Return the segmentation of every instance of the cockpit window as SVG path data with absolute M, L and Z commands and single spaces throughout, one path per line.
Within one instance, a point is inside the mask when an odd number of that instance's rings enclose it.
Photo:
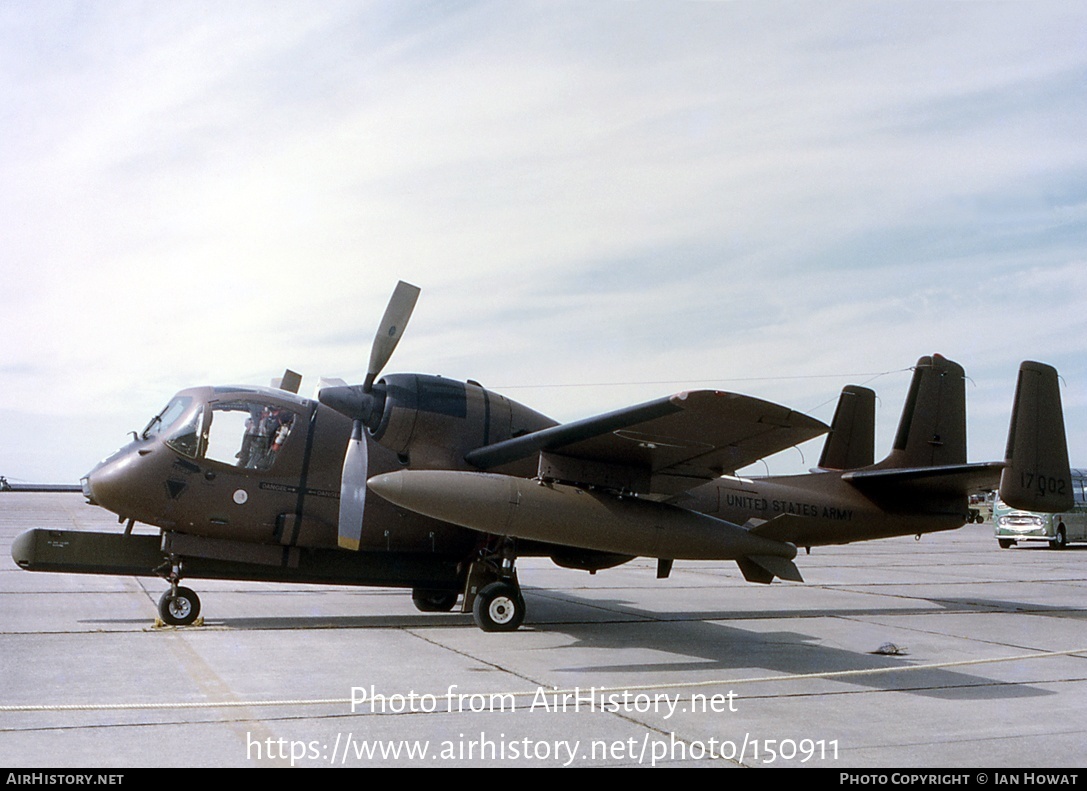
M 270 470 L 279 452 L 288 439 L 295 421 L 295 413 L 282 407 L 243 400 L 218 402 L 212 405 L 211 421 L 207 437 L 206 458 L 223 463 L 254 470 Z
M 187 457 L 194 458 L 198 455 L 200 431 L 203 414 L 203 407 L 195 411 L 189 420 L 179 423 L 165 443 Z
M 149 423 L 141 434 L 142 439 L 149 439 L 169 429 L 181 416 L 192 402 L 192 398 L 188 396 L 176 397 L 155 417 Z

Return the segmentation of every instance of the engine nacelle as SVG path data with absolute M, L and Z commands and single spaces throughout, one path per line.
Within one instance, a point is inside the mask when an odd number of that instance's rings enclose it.
M 475 382 L 462 382 L 441 377 L 417 374 L 394 374 L 384 378 L 374 386 L 375 393 L 382 392 L 384 397 L 379 419 L 368 422 L 370 435 L 383 446 L 395 452 L 415 469 L 471 469 L 463 458 L 470 450 L 555 425 L 554 421 L 499 394 L 487 390 Z M 534 469 L 536 463 L 534 459 L 529 464 Z

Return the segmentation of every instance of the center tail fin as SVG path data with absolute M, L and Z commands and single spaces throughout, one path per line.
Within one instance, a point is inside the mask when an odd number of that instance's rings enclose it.
M 992 489 L 1003 466 L 1002 462 L 966 464 L 965 372 L 959 364 L 936 354 L 920 358 L 916 364 L 891 452 L 881 462 L 866 468 L 843 471 L 842 479 L 856 487 L 886 508 L 899 509 L 915 507 L 922 499 L 937 502 L 940 509 L 970 493 Z
M 960 465 L 966 463 L 965 373 L 962 366 L 939 355 L 921 357 L 916 364 L 891 453 L 875 468 L 888 469 Z

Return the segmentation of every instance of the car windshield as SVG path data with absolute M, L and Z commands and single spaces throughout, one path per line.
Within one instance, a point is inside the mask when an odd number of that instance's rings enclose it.
M 169 429 L 182 415 L 191 403 L 192 398 L 187 396 L 183 397 L 179 396 L 172 399 L 162 411 L 152 419 L 140 435 L 144 439 L 149 439 Z

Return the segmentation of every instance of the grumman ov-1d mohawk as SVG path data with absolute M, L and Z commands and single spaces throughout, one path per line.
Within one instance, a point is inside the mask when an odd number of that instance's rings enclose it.
M 406 587 L 422 612 L 451 611 L 459 603 L 485 631 L 514 631 L 526 615 L 515 566 L 518 556 L 546 556 L 562 567 L 596 572 L 641 556 L 658 559 L 657 577 L 668 577 L 674 560 L 735 560 L 747 581 L 802 580 L 794 561 L 798 548 L 954 529 L 973 519 L 967 496 L 999 485 L 1002 500 L 1027 510 L 1059 511 L 1070 507 L 1072 492 L 1056 371 L 1045 364 L 1021 364 L 1004 462 L 966 464 L 964 371 L 938 354 L 918 360 L 891 454 L 874 464 L 874 392 L 854 385 L 844 389 L 831 427 L 785 407 L 730 392 L 690 391 L 564 425 L 477 384 L 418 374 L 379 376 L 398 343 L 420 290 L 403 282 L 397 286 L 378 330 L 364 384 L 325 387 L 316 401 L 297 396 L 301 377 L 288 371 L 279 388 L 205 387 L 183 390 L 126 446 L 96 466 L 81 482 L 87 499 L 129 523 L 123 534 L 35 529 L 18 536 L 11 552 L 18 565 L 29 570 L 164 577 L 169 584 L 158 605 L 167 624 L 190 625 L 201 609 L 197 594 L 179 584 L 185 577 Z M 829 431 L 818 471 L 805 475 L 751 479 L 734 477 L 735 470 Z M 135 521 L 159 527 L 158 536 L 131 532 Z

